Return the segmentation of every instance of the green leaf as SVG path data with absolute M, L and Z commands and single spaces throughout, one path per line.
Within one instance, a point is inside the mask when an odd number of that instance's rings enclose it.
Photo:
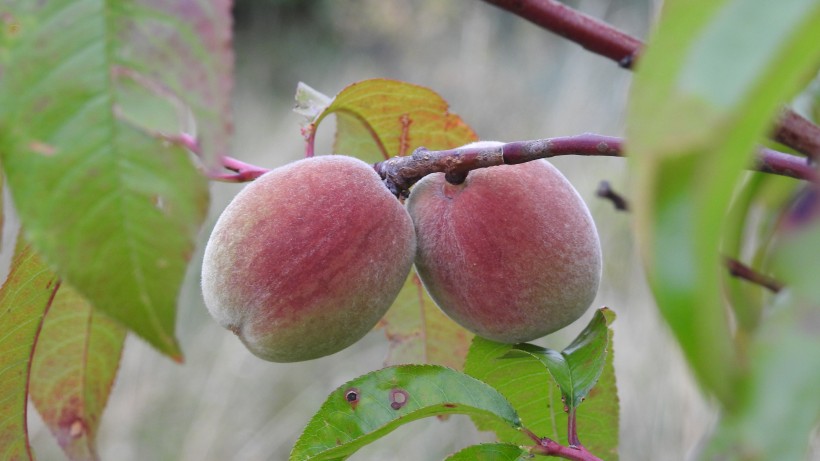
M 351 84 L 331 99 L 302 83 L 297 88 L 295 111 L 306 118 L 306 124 L 303 129 L 307 142 L 308 153 L 312 153 L 315 135 L 321 122 L 330 114 L 335 114 L 337 121 L 334 151 L 373 163 L 398 155 L 408 155 L 416 148 L 422 146 L 436 150 L 453 148 L 475 141 L 477 137 L 473 130 L 456 115 L 449 112 L 448 103 L 430 89 L 404 82 L 384 79 L 371 79 Z M 406 363 L 426 363 L 443 365 L 460 369 L 473 335 L 456 324 L 440 311 L 421 285 L 414 271 L 408 278 L 396 301 L 380 323 L 390 343 L 387 364 Z
M 482 444 L 469 446 L 448 457 L 445 461 L 522 461 L 530 459 L 533 457 L 528 451 L 516 445 L 500 443 Z
M 614 319 L 614 313 L 607 309 L 597 310 L 585 329 L 576 337 L 574 341 L 561 352 L 528 344 L 516 345 L 509 355 L 519 351 L 532 355 L 545 365 L 561 390 L 562 399 L 571 411 L 578 407 L 596 383 L 603 370 L 607 356 L 608 334 L 608 326 Z
M 26 424 L 26 411 L 29 377 L 29 366 L 41 327 L 43 317 L 47 311 L 59 287 L 59 280 L 42 262 L 22 238 L 18 238 L 18 242 L 11 268 L 11 272 L 0 290 L 0 459 L 12 461 L 34 459 L 29 446 Z
M 386 368 L 360 377 L 345 384 L 333 392 L 307 425 L 289 456 L 291 461 L 344 459 L 363 446 L 385 435 L 403 424 L 430 416 L 454 414 L 483 415 L 489 416 L 513 428 L 521 427 L 516 412 L 496 390 L 486 384 L 471 377 L 445 367 L 429 365 L 407 365 Z
M 719 250 L 721 235 L 735 185 L 749 162 L 756 142 L 765 132 L 779 105 L 795 94 L 820 61 L 820 28 L 820 5 L 810 0 L 781 3 L 761 0 L 680 0 L 665 2 L 662 18 L 638 66 L 631 96 L 628 121 L 629 154 L 637 176 L 636 213 L 637 227 L 649 279 L 660 309 L 701 384 L 730 409 L 736 404 L 735 386 L 741 373 L 741 366 L 723 304 Z
M 538 360 L 530 355 L 504 358 L 512 349 L 513 345 L 498 343 L 476 336 L 473 340 L 464 365 L 465 373 L 491 385 L 501 393 L 513 406 L 519 415 L 524 426 L 541 437 L 545 436 L 557 441 L 561 441 L 561 433 L 565 427 L 566 417 L 562 411 L 559 392 L 547 370 Z M 493 431 L 499 440 L 522 445 L 532 442 L 525 434 L 490 418 L 472 417 L 479 430 Z M 560 425 L 562 415 L 564 424 Z
M 71 460 L 98 460 L 95 443 L 100 420 L 117 372 L 126 333 L 124 328 L 93 309 L 85 299 L 65 283 L 60 287 L 44 320 L 37 344 L 31 370 L 30 392 L 32 401 L 58 442 Z
M 0 56 L 0 147 L 5 172 L 28 239 L 57 272 L 94 305 L 175 359 L 182 359 L 174 334 L 176 298 L 208 203 L 207 185 L 184 149 L 162 140 L 162 135 L 174 136 L 190 130 L 191 113 L 204 131 L 202 142 L 205 152 L 221 151 L 226 141 L 230 60 L 228 2 L 188 2 L 183 10 L 168 2 L 139 3 L 95 0 L 32 2 L 19 0 L 12 9 L 17 32 L 2 39 L 9 46 Z
M 470 349 L 465 365 L 465 372 L 491 385 L 507 398 L 517 411 L 524 426 L 541 437 L 547 437 L 567 445 L 568 414 L 564 410 L 560 390 L 545 364 L 534 355 L 512 350 L 523 347 L 535 351 L 547 351 L 534 346 L 515 346 L 489 341 L 476 336 Z M 598 352 L 585 356 L 600 363 L 602 347 L 608 348 L 600 375 L 595 386 L 589 389 L 583 404 L 575 410 L 578 433 L 583 444 L 588 450 L 608 460 L 616 460 L 618 456 L 618 438 L 619 406 L 613 361 L 612 344 L 612 330 L 605 326 L 615 318 L 613 312 L 605 308 L 597 311 L 589 326 L 565 351 L 574 349 L 580 352 L 579 358 L 589 352 Z M 493 430 L 501 441 L 525 445 L 530 439 L 520 433 L 513 432 L 491 420 L 472 417 L 481 430 Z M 586 379 L 595 373 L 585 373 Z M 588 368 L 585 363 L 580 369 Z

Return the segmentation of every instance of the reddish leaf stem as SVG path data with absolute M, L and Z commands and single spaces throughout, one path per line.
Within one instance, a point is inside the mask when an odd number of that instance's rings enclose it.
M 613 60 L 622 67 L 631 69 L 644 46 L 642 41 L 625 33 L 604 22 L 573 9 L 554 0 L 484 0 L 487 2 L 521 17 L 580 45 L 590 51 Z M 784 108 L 771 134 L 773 139 L 815 160 L 820 159 L 820 127 L 814 124 L 788 108 Z
M 578 436 L 577 425 L 576 407 L 571 407 L 567 413 L 568 419 L 568 442 L 571 448 L 583 448 Z
M 220 174 L 215 173 L 209 174 L 210 179 L 226 182 L 248 182 L 256 179 L 271 170 L 247 163 L 228 156 L 221 157 L 221 163 L 224 168 L 233 172 Z
M 514 142 L 492 147 L 467 147 L 438 151 L 431 151 L 419 146 L 410 156 L 392 158 L 375 164 L 374 169 L 385 181 L 388 188 L 397 196 L 407 196 L 410 187 L 426 175 L 437 172 L 444 172 L 451 183 L 460 183 L 465 179 L 468 172 L 474 169 L 497 165 L 522 163 L 536 159 L 567 155 L 602 156 L 622 156 L 624 140 L 620 138 L 587 133 L 580 135 Z M 816 179 L 816 173 L 806 162 L 804 158 L 786 154 L 762 147 L 758 152 L 754 167 L 763 172 L 793 177 L 798 179 L 811 180 Z
M 220 160 L 221 166 L 233 173 L 222 173 L 208 172 L 207 175 L 209 179 L 225 182 L 249 182 L 270 171 L 269 169 L 250 164 L 239 160 L 229 156 L 222 156 Z M 201 148 L 196 138 L 190 134 L 182 133 L 175 135 L 166 135 L 157 133 L 156 135 L 167 141 L 185 148 L 197 156 L 201 156 Z

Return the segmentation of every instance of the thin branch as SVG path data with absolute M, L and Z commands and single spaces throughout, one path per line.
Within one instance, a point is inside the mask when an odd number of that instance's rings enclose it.
M 530 430 L 525 427 L 519 429 L 529 438 L 537 444 L 529 449 L 530 453 L 546 456 L 552 456 L 577 461 L 602 461 L 588 451 L 578 443 L 578 446 L 564 446 L 553 440 L 546 437 L 542 438 L 538 436 Z
M 515 14 L 580 45 L 586 49 L 614 61 L 624 68 L 631 69 L 644 46 L 642 41 L 604 22 L 573 9 L 554 0 L 486 0 L 484 1 Z M 815 160 L 820 159 L 820 127 L 814 124 L 788 108 L 784 108 L 773 129 L 771 138 Z
M 760 147 L 755 162 L 754 169 L 761 172 L 802 179 L 813 182 L 819 182 L 818 174 L 814 167 L 810 164 L 805 159 L 771 149 L 770 148 Z
M 627 200 L 621 195 L 613 190 L 609 182 L 607 181 L 601 181 L 595 195 L 599 197 L 604 198 L 612 202 L 616 210 L 625 212 L 629 211 L 629 206 Z
M 597 19 L 575 10 L 555 0 L 485 0 L 486 2 L 513 13 L 582 46 L 592 52 L 610 58 L 625 68 L 630 68 L 643 45 L 641 41 Z
M 388 188 L 397 196 L 407 196 L 412 185 L 426 175 L 437 172 L 445 173 L 447 180 L 456 184 L 464 181 L 468 172 L 475 169 L 497 165 L 522 163 L 541 158 L 547 158 L 564 155 L 603 156 L 623 156 L 623 139 L 615 137 L 587 133 L 582 135 L 513 142 L 491 147 L 467 147 L 438 151 L 430 151 L 423 147 L 417 148 L 412 155 L 404 157 L 395 157 L 375 164 L 374 169 L 384 180 Z M 815 180 L 816 174 L 803 158 L 775 151 L 765 148 L 760 148 L 754 166 L 758 171 L 808 180 Z
M 725 256 L 724 263 L 732 276 L 742 279 L 761 286 L 775 293 L 777 293 L 784 288 L 783 284 L 772 277 L 764 275 L 745 265 L 739 261 Z

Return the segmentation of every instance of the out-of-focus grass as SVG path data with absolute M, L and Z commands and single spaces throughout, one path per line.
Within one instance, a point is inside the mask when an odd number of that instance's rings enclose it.
M 370 0 L 295 2 L 245 0 L 237 4 L 235 111 L 234 157 L 273 168 L 304 155 L 297 116 L 291 113 L 293 93 L 300 79 L 331 96 L 349 83 L 372 77 L 388 77 L 425 85 L 439 92 L 482 138 L 507 141 L 592 132 L 622 135 L 624 109 L 631 75 L 611 62 L 480 1 Z M 177 328 L 187 361 L 181 367 L 162 357 L 138 340 L 130 339 L 99 436 L 100 452 L 103 460 L 285 460 L 300 431 L 331 390 L 351 378 L 380 367 L 388 345 L 379 331 L 335 356 L 300 364 L 271 364 L 252 357 L 231 333 L 219 327 L 207 314 L 199 293 L 199 262 L 212 223 L 241 185 L 213 184 L 213 206 L 181 296 Z M 603 285 L 593 306 L 607 305 L 618 313 L 614 350 L 621 402 L 621 458 L 625 460 L 684 460 L 708 430 L 715 416 L 697 391 L 677 349 L 657 315 L 635 253 L 628 216 L 593 196 L 599 180 L 608 179 L 618 191 L 629 194 L 625 160 L 608 158 L 561 158 L 554 161 L 587 200 L 601 235 L 605 261 Z M 414 422 L 356 454 L 352 459 L 438 459 L 468 444 L 489 440 L 488 434 L 478 433 L 464 416 L 443 422 L 433 419 Z M 644 36 L 651 15 L 649 1 L 589 1 L 574 2 L 575 6 L 639 36 Z M 34 422 L 34 442 L 42 460 L 61 459 L 58 448 L 40 423 Z M 588 321 L 586 317 L 550 341 L 561 347 Z M 330 149 L 330 126 L 320 129 L 319 153 Z

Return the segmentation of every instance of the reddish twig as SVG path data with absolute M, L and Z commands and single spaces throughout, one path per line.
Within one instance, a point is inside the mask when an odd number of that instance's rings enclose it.
M 773 139 L 806 155 L 815 161 L 820 160 L 820 127 L 791 110 L 786 110 L 781 114 L 779 123 L 774 129 L 772 135 Z
M 535 446 L 530 448 L 530 453 L 540 455 L 557 457 L 577 461 L 603 461 L 591 453 L 578 443 L 578 446 L 564 446 L 553 440 L 545 437 L 543 438 L 539 437 L 529 429 L 521 427 L 522 432 L 535 442 Z
M 592 52 L 610 58 L 625 68 L 630 68 L 643 45 L 641 41 L 597 19 L 577 11 L 555 0 L 485 0 L 486 2 L 513 13 L 582 46 Z
M 599 197 L 604 198 L 612 202 L 617 211 L 629 211 L 628 203 L 626 199 L 612 189 L 610 183 L 607 181 L 601 181 L 595 195 Z
M 724 262 L 731 275 L 761 286 L 775 293 L 777 293 L 783 289 L 785 285 L 773 278 L 760 273 L 738 261 L 731 258 L 725 257 Z
M 539 455 L 550 456 L 576 461 L 603 461 L 582 446 L 575 447 L 569 446 L 564 446 L 548 438 L 542 438 L 537 446 L 530 448 L 530 453 Z
M 469 171 L 480 168 L 505 164 L 517 164 L 541 158 L 547 158 L 564 155 L 603 156 L 623 156 L 623 140 L 620 138 L 587 133 L 582 135 L 513 142 L 491 147 L 467 147 L 438 151 L 431 151 L 419 146 L 410 156 L 392 158 L 375 164 L 374 169 L 385 181 L 388 188 L 397 196 L 407 196 L 411 186 L 426 175 L 437 172 L 443 172 L 451 183 L 462 182 Z M 758 151 L 755 168 L 764 172 L 808 180 L 814 180 L 816 175 L 803 158 L 763 148 Z
M 814 182 L 818 182 L 819 178 L 816 170 L 805 159 L 771 149 L 770 148 L 760 147 L 755 162 L 754 169 L 761 172 L 796 178 Z
M 623 138 L 586 133 L 581 135 L 512 142 L 493 147 L 467 147 L 438 151 L 430 151 L 422 147 L 417 148 L 411 156 L 395 157 L 375 164 L 374 168 L 395 195 L 407 195 L 409 188 L 424 176 L 437 172 L 444 172 L 450 182 L 461 183 L 469 171 L 479 168 L 498 165 L 523 163 L 537 159 L 566 155 L 601 156 L 623 156 Z M 816 180 L 816 172 L 802 158 L 761 147 L 756 158 L 755 168 L 763 172 L 809 180 Z M 221 166 L 232 173 L 208 173 L 209 179 L 226 182 L 250 182 L 271 170 L 224 155 L 221 159 Z M 199 156 L 200 148 L 195 138 L 185 133 L 175 136 L 161 135 L 163 139 L 180 145 Z
M 484 0 L 487 2 L 517 15 L 578 44 L 588 50 L 617 62 L 622 67 L 631 69 L 644 46 L 642 41 L 604 22 L 573 9 L 554 0 Z M 820 127 L 807 120 L 788 108 L 784 108 L 773 130 L 771 138 L 813 159 L 820 159 Z

